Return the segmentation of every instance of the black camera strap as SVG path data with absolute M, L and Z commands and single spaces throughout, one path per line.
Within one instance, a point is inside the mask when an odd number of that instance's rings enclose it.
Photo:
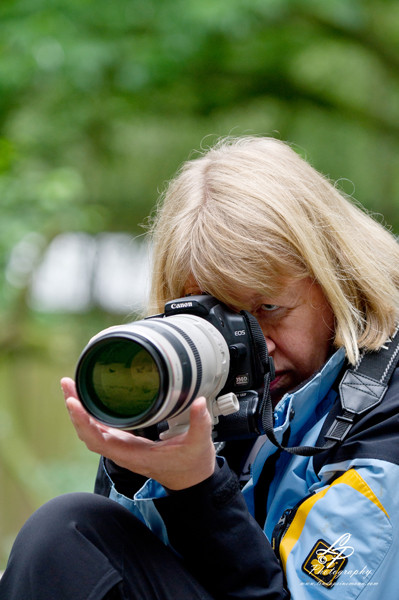
M 273 427 L 274 419 L 272 402 L 269 387 L 271 379 L 270 372 L 266 373 L 264 379 L 264 392 L 261 405 L 262 424 L 264 432 L 272 443 L 280 449 L 290 453 L 305 456 L 312 456 L 328 450 L 341 443 L 347 436 L 355 422 L 363 415 L 379 404 L 382 400 L 388 388 L 389 382 L 399 360 L 399 326 L 392 337 L 377 351 L 365 352 L 355 366 L 348 368 L 339 384 L 339 392 L 341 407 L 324 437 L 325 443 L 321 446 L 302 446 L 286 447 L 280 444 L 275 436 Z

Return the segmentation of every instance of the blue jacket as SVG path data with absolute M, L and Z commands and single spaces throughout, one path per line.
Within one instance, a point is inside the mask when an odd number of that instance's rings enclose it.
M 96 483 L 96 492 L 107 495 L 125 506 L 184 558 L 191 570 L 216 599 L 238 598 L 311 600 L 315 598 L 376 600 L 397 598 L 399 582 L 399 570 L 396 566 L 399 547 L 399 373 L 397 368 L 382 403 L 358 421 L 343 444 L 313 457 L 294 456 L 278 449 L 267 439 L 260 438 L 247 459 L 251 464 L 249 480 L 242 490 L 236 475 L 229 467 L 228 443 L 226 447 L 227 460 L 219 456 L 215 475 L 190 489 L 169 493 L 153 480 L 146 480 L 102 459 Z M 334 385 L 344 363 L 344 351 L 339 349 L 316 375 L 293 393 L 285 395 L 275 409 L 275 435 L 283 445 L 319 445 L 323 437 L 327 415 L 333 413 L 339 403 Z M 233 453 L 230 463 L 236 463 Z

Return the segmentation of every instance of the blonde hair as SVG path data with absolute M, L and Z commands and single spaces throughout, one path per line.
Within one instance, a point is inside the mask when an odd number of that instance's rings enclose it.
M 168 187 L 161 201 L 152 229 L 154 248 L 153 273 L 150 312 L 162 311 L 166 301 L 183 295 L 186 282 L 193 277 L 201 289 L 213 295 L 223 302 L 232 303 L 231 291 L 236 284 L 253 289 L 264 296 L 271 297 L 280 291 L 287 276 L 299 278 L 310 277 L 320 285 L 335 315 L 335 347 L 345 346 L 349 361 L 355 363 L 359 355 L 359 348 L 378 349 L 393 332 L 399 311 L 399 246 L 391 234 L 341 193 L 332 184 L 305 161 L 287 144 L 272 138 L 242 137 L 222 141 L 200 157 L 186 162 Z

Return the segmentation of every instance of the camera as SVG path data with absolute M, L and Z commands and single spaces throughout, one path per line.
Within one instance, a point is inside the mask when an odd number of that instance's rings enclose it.
M 105 329 L 93 337 L 83 351 L 78 361 L 75 376 L 78 396 L 88 412 L 102 423 L 154 439 L 174 436 L 188 429 L 190 405 L 196 397 L 205 396 L 213 427 L 213 440 L 218 441 L 255 437 L 261 433 L 258 392 L 273 375 L 273 361 L 268 355 L 264 336 L 256 319 L 246 311 L 236 313 L 210 295 L 204 294 L 176 299 L 166 303 L 164 313 L 130 323 Z

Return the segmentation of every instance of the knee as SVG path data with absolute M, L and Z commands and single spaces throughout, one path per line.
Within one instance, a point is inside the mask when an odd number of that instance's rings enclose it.
M 72 493 L 59 496 L 46 503 L 42 506 L 29 518 L 24 527 L 30 530 L 47 533 L 55 531 L 59 533 L 71 523 L 76 523 L 83 517 L 90 517 L 95 507 L 110 502 L 106 498 L 89 493 Z
M 4 576 L 4 585 L 13 590 L 12 598 L 28 597 L 35 598 L 76 597 L 77 594 L 57 596 L 53 590 L 79 589 L 79 597 L 89 597 L 91 593 L 80 590 L 81 585 L 90 590 L 106 573 L 117 583 L 120 579 L 117 569 L 121 562 L 121 550 L 116 539 L 112 547 L 112 521 L 129 520 L 130 513 L 114 501 L 99 495 L 86 493 L 65 494 L 46 503 L 31 516 L 22 528 L 15 541 Z M 46 589 L 44 596 L 36 593 L 28 595 L 19 592 L 25 585 L 28 590 Z
M 106 514 L 111 513 L 110 506 L 114 509 L 117 505 L 113 501 L 101 496 L 89 493 L 71 493 L 54 498 L 38 509 L 27 521 L 20 531 L 16 539 L 13 551 L 18 553 L 22 552 L 25 556 L 30 555 L 44 559 L 44 553 L 51 557 L 62 546 L 73 544 L 73 540 L 79 531 L 83 530 L 97 529 Z

